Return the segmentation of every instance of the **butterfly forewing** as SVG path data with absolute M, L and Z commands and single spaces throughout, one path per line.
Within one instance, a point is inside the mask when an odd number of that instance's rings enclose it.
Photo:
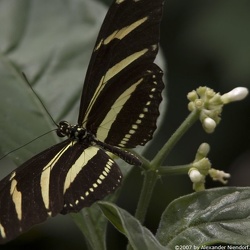
M 124 82 L 124 85 L 119 86 L 114 84 L 114 88 L 112 90 L 107 86 L 96 102 L 93 106 L 92 113 L 97 112 L 102 107 L 105 112 L 103 112 L 93 119 L 91 115 L 86 125 L 95 133 L 98 139 L 112 145 L 116 145 L 120 147 L 132 148 L 138 145 L 143 145 L 152 138 L 153 133 L 156 128 L 156 120 L 159 114 L 159 105 L 162 99 L 161 96 L 161 92 L 164 86 L 162 80 L 162 72 L 156 64 L 151 64 L 146 71 L 141 72 L 139 67 L 134 70 L 131 70 L 129 75 L 125 75 L 121 78 L 115 77 L 112 81 Z M 115 101 L 111 98 L 108 93 L 116 93 L 117 96 Z M 127 83 L 130 87 L 126 88 Z
M 97 129 L 98 124 L 94 124 L 88 120 L 94 120 L 99 114 L 103 115 L 104 111 L 100 112 L 101 109 L 109 110 L 109 103 L 103 102 L 104 89 L 106 89 L 105 94 L 110 99 L 114 101 L 119 97 L 120 93 L 118 89 L 127 89 L 134 84 L 134 74 L 130 76 L 130 81 L 126 81 L 132 70 L 141 76 L 149 69 L 151 69 L 153 62 L 158 51 L 159 35 L 159 25 L 162 14 L 162 10 L 163 0 L 116 0 L 110 8 L 99 34 L 97 40 L 89 66 L 85 80 L 81 101 L 78 123 Z M 96 114 L 96 103 L 99 103 L 99 112 Z

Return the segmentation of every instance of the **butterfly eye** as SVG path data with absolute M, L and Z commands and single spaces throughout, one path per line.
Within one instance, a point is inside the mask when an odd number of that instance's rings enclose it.
M 69 138 L 69 133 L 71 125 L 66 121 L 61 121 L 58 125 L 58 129 L 56 130 L 57 136 L 62 137 L 68 136 Z

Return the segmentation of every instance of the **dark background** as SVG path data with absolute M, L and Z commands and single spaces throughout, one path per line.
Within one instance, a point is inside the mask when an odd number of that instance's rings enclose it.
M 201 85 L 206 85 L 219 92 L 224 93 L 238 86 L 250 86 L 250 0 L 208 0 L 168 0 L 165 4 L 164 16 L 161 27 L 161 47 L 167 62 L 165 77 L 167 83 L 166 92 L 168 100 L 168 108 L 164 122 L 154 140 L 154 144 L 146 151 L 146 156 L 151 159 L 185 118 L 188 114 L 186 97 L 187 93 Z M 249 96 L 246 100 L 226 106 L 222 115 L 221 123 L 213 134 L 208 135 L 201 129 L 201 125 L 197 123 L 182 139 L 175 148 L 167 160 L 166 165 L 172 165 L 185 164 L 191 162 L 199 145 L 203 142 L 208 142 L 212 148 L 209 157 L 214 167 L 232 173 L 229 185 L 248 186 L 250 183 L 249 158 L 250 160 L 249 141 L 250 134 L 249 125 L 250 110 L 249 105 L 250 101 Z M 145 225 L 155 232 L 162 212 L 170 201 L 180 196 L 192 192 L 191 184 L 187 176 L 162 177 L 157 184 Z M 139 169 L 134 169 L 125 183 L 126 187 L 123 191 L 117 204 L 133 214 L 137 203 L 142 180 Z M 75 229 L 71 242 L 64 242 L 60 236 L 45 234 L 47 229 L 42 229 L 46 236 L 42 236 L 34 242 L 36 249 L 84 249 L 83 245 L 77 243 L 75 239 L 81 239 L 80 233 Z M 126 240 L 109 225 L 109 232 L 112 236 L 109 240 L 109 249 L 125 249 Z M 17 243 L 20 248 L 20 241 L 5 246 L 0 249 L 13 249 Z M 208 180 L 207 187 L 221 186 Z M 34 232 L 27 236 L 32 239 Z M 70 230 L 71 226 L 67 226 L 66 230 Z M 44 240 L 48 238 L 50 243 Z M 107 5 L 112 2 L 108 0 Z

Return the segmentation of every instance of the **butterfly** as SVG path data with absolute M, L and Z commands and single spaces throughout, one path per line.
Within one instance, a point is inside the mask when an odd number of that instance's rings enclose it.
M 111 193 L 121 184 L 122 174 L 117 164 L 106 152 L 111 152 L 132 165 L 141 165 L 140 160 L 126 149 L 133 148 L 139 145 L 144 145 L 151 139 L 156 128 L 156 121 L 159 114 L 159 105 L 162 99 L 161 95 L 164 85 L 162 80 L 163 72 L 154 62 L 158 50 L 160 22 L 162 16 L 163 0 L 115 0 L 109 9 L 99 33 L 90 61 L 82 91 L 78 121 L 76 125 L 72 125 L 65 121 L 61 121 L 57 126 L 57 135 L 67 139 L 34 156 L 0 181 L 0 244 L 13 239 L 33 226 L 60 213 L 64 214 L 80 211 L 83 207 L 87 207 Z

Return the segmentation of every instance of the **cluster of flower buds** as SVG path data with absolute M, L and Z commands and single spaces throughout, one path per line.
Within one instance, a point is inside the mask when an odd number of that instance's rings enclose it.
M 213 133 L 216 127 L 219 123 L 221 119 L 220 117 L 222 112 L 223 106 L 228 103 L 241 100 L 246 97 L 248 93 L 248 89 L 243 87 L 238 87 L 223 95 L 221 95 L 210 88 L 206 87 L 200 87 L 187 94 L 187 98 L 189 99 L 188 109 L 191 111 L 200 110 L 200 120 L 204 129 L 208 133 Z
M 211 164 L 207 156 L 210 150 L 210 146 L 206 143 L 202 143 L 197 151 L 194 162 L 193 162 L 192 166 L 189 170 L 188 174 L 190 179 L 193 183 L 193 189 L 196 191 L 201 191 L 205 189 L 205 179 L 208 174 L 214 181 L 219 181 L 224 184 L 228 183 L 227 182 L 227 179 L 230 178 L 230 174 L 226 173 L 223 171 L 215 169 L 211 167 Z

